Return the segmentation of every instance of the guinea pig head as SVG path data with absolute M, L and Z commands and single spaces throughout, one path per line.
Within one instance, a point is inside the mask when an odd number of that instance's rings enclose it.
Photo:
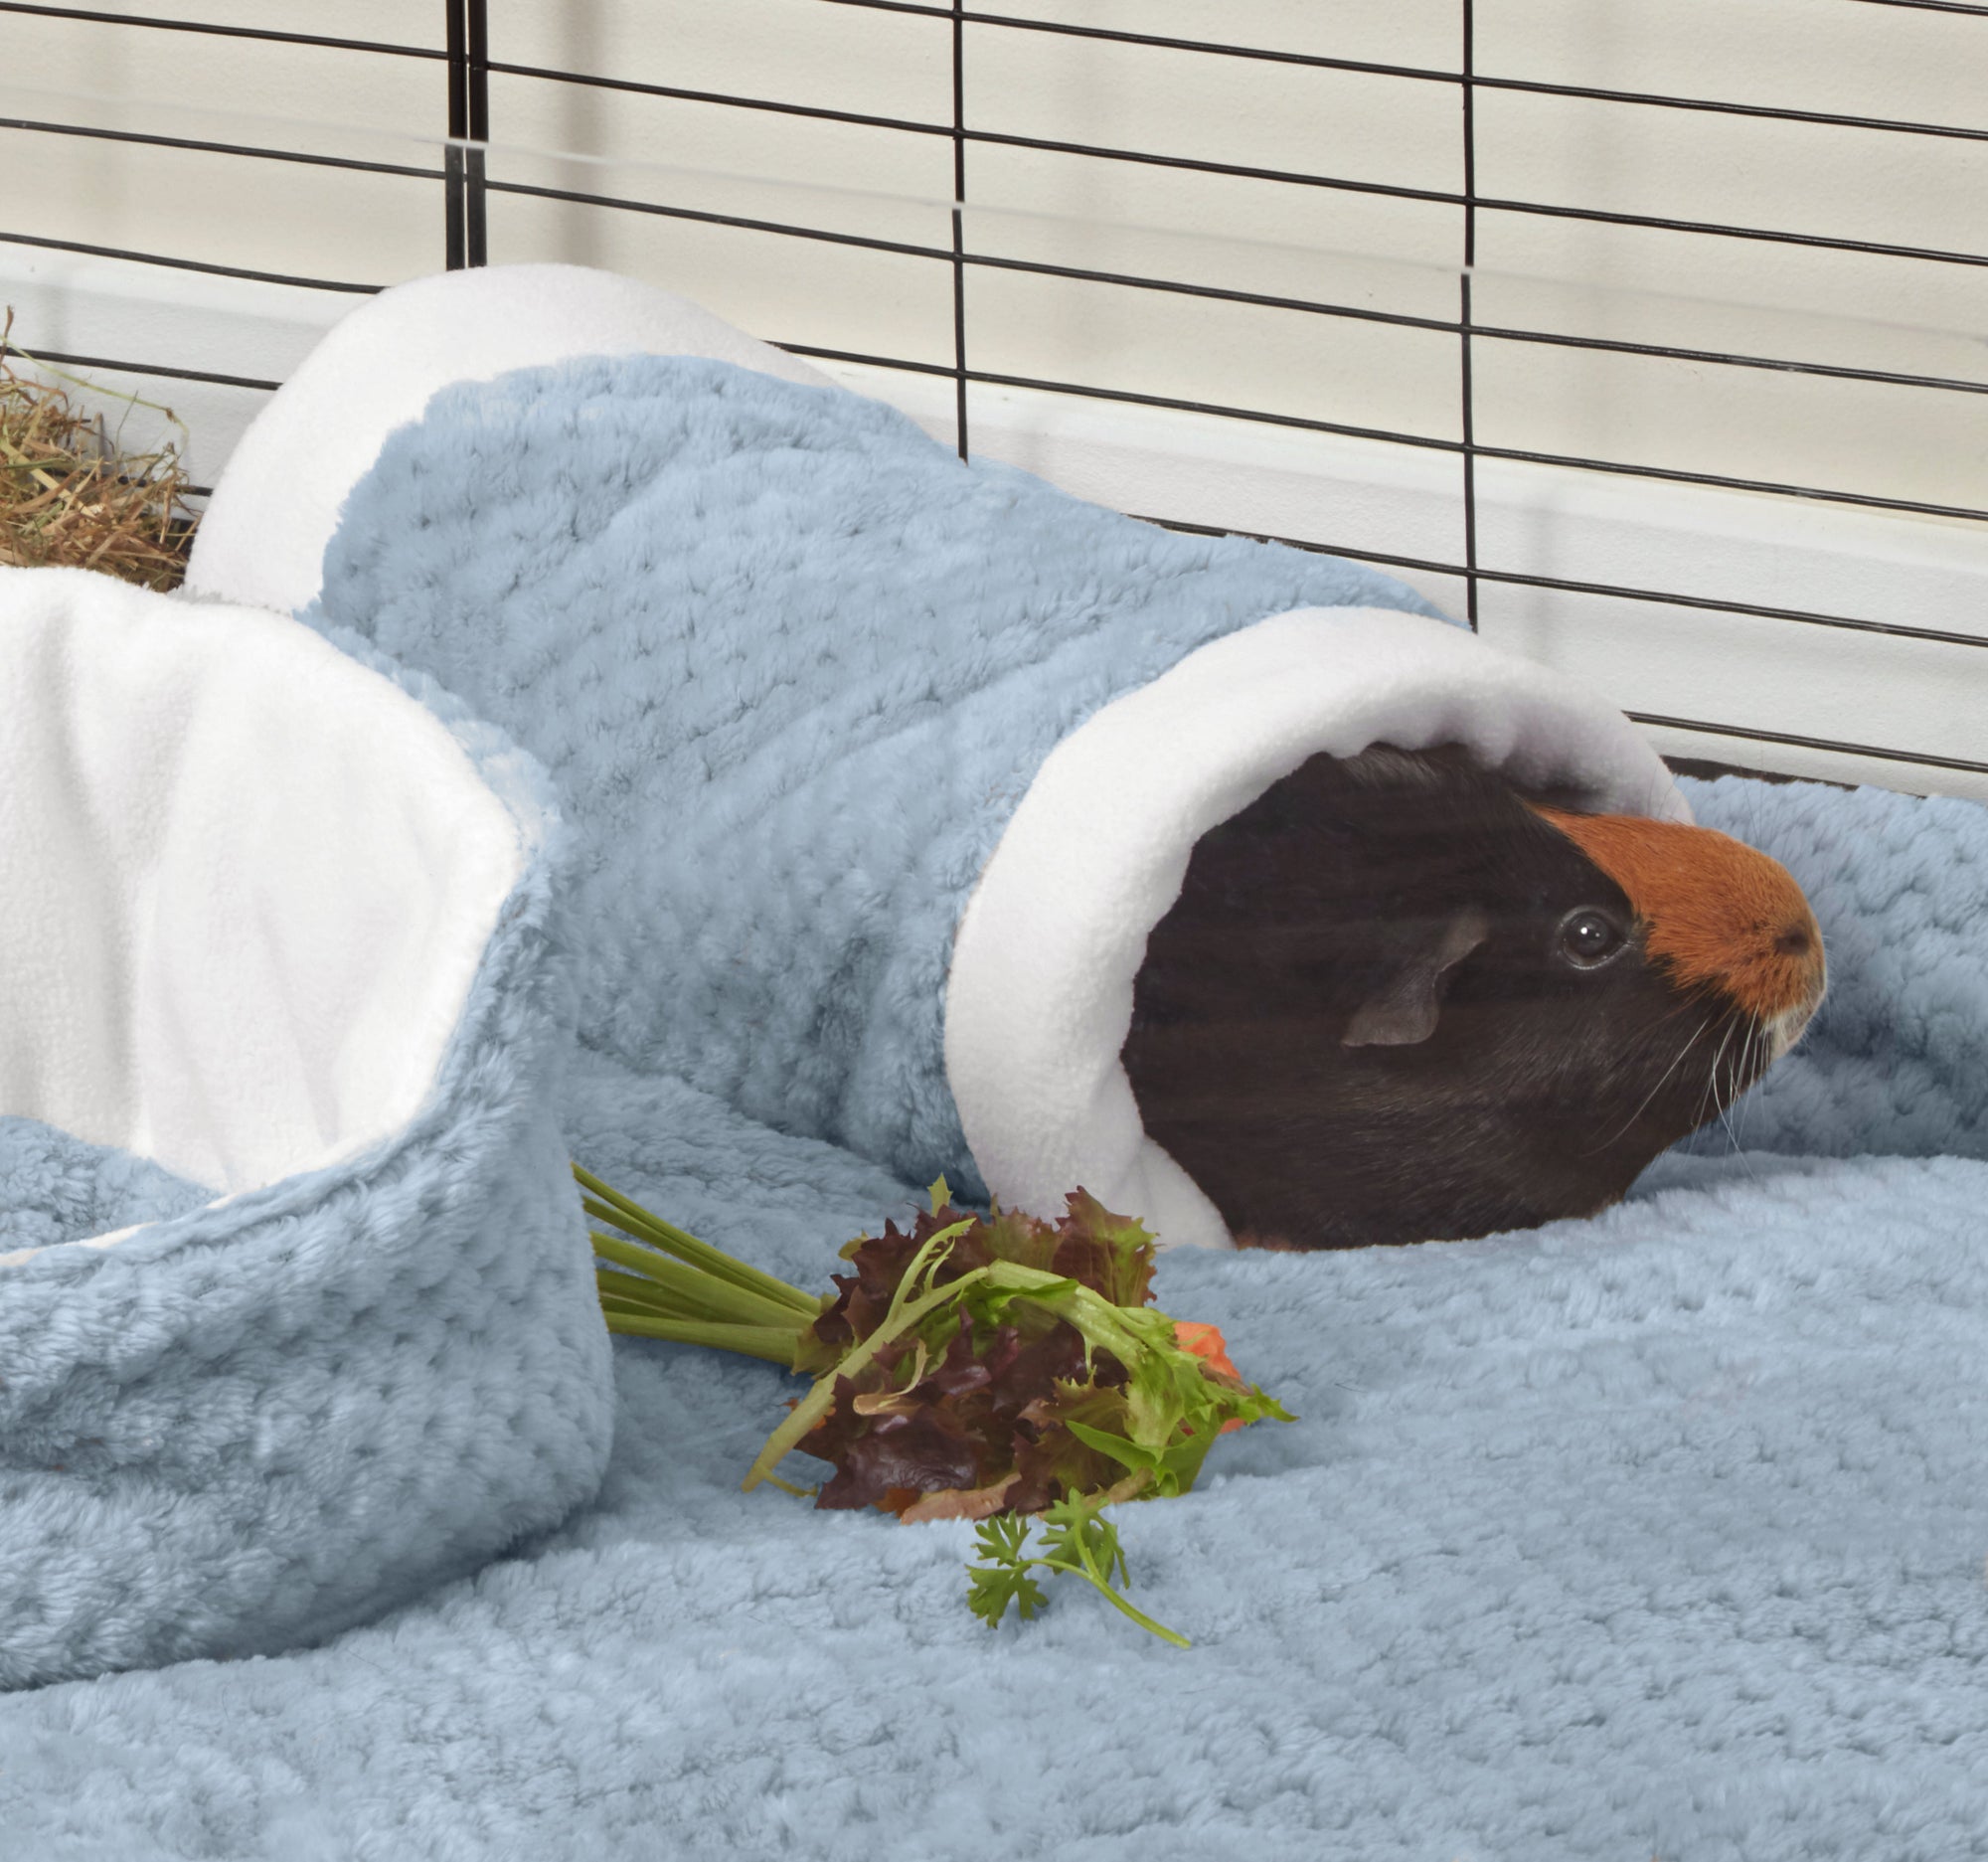
M 1762 1070 L 1797 1041 L 1822 998 L 1827 980 L 1821 930 L 1799 885 L 1779 862 L 1717 831 L 1630 816 L 1584 815 L 1541 807 L 1534 811 L 1568 837 L 1622 889 L 1636 915 L 1638 941 L 1645 957 L 1664 971 L 1675 988 L 1725 1001 L 1754 1025 L 1765 1048 Z
M 1314 758 L 1196 845 L 1180 898 L 1149 938 L 1123 1059 L 1146 1129 L 1202 1187 L 1240 1240 L 1304 1249 L 1462 1238 L 1591 1213 L 1618 1199 L 1657 1153 L 1726 1109 L 1797 1037 L 1823 992 L 1822 938 L 1797 885 L 1773 860 L 1722 835 L 1682 825 L 1538 807 L 1454 747 L 1412 754 L 1380 745 L 1353 759 Z

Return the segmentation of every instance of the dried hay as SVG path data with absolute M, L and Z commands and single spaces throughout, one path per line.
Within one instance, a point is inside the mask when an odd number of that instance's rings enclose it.
M 0 565 L 85 567 L 163 592 L 180 584 L 197 519 L 185 502 L 189 480 L 180 460 L 186 430 L 169 410 L 65 374 L 11 344 L 12 310 L 0 326 Z M 74 389 L 163 414 L 180 430 L 182 441 L 149 453 L 124 454 L 101 415 L 83 412 Z M 32 378 L 15 372 L 14 357 L 34 367 Z

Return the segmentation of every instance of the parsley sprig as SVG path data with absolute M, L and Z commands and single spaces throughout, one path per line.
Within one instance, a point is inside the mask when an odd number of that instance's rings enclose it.
M 1115 1568 L 1118 1586 L 1129 1584 L 1129 1576 L 1115 1527 L 1098 1516 L 1102 1501 L 1072 1496 L 1052 1503 L 1043 1516 L 1046 1532 L 1041 1552 L 1032 1558 L 1023 1555 L 1031 1524 L 1027 1516 L 1000 1513 L 982 1522 L 975 1533 L 980 1562 L 969 1568 L 969 1608 L 992 1627 L 1000 1623 L 1011 1601 L 1024 1620 L 1032 1619 L 1046 1600 L 1042 1589 L 1028 1574 L 1032 1567 L 1081 1577 L 1094 1586 L 1111 1605 L 1143 1628 L 1180 1648 L 1191 1647 L 1190 1640 L 1135 1608 L 1111 1580 Z

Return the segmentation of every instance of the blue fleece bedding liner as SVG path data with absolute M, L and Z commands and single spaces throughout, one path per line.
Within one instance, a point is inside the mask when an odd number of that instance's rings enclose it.
M 1988 1857 L 1988 1763 L 1981 1708 L 1988 1613 L 1988 814 L 1972 804 L 1733 779 L 1683 784 L 1699 817 L 1782 859 L 1813 901 L 1831 955 L 1831 992 L 1803 1045 L 1717 1126 L 1655 1165 L 1626 1204 L 1596 1219 L 1471 1243 L 1319 1255 L 1169 1253 L 1155 1290 L 1167 1310 L 1222 1325 L 1239 1364 L 1301 1418 L 1225 1440 L 1193 1495 L 1120 1513 L 1135 1601 L 1195 1641 L 1185 1653 L 1141 1634 L 1089 1593 L 1053 1589 L 1045 1616 L 988 1631 L 963 1605 L 971 1528 L 828 1512 L 738 1480 L 798 1382 L 755 1362 L 645 1341 L 616 1340 L 614 1450 L 598 1498 L 498 1561 L 311 1649 L 50 1686 L 0 1699 L 0 1832 L 33 1857 L 576 1858 L 791 1854 L 866 1862 L 1051 1854 L 1087 1862 L 1229 1857 L 1576 1862 L 1655 1855 L 1709 1862 Z M 802 1285 L 823 1286 L 841 1241 L 908 1207 L 946 1122 L 888 935 L 863 983 L 913 1059 L 847 1096 L 755 1077 L 752 1047 L 672 1049 L 664 991 L 682 987 L 713 1029 L 732 1011 L 694 952 L 696 913 L 644 917 L 678 883 L 703 901 L 808 847 L 800 804 L 763 849 L 648 816 L 644 726 L 669 676 L 663 643 L 654 683 L 559 659 L 554 621 L 610 613 L 625 640 L 660 622 L 587 583 L 540 588 L 514 556 L 447 529 L 451 492 L 411 441 L 354 494 L 318 619 L 352 625 L 468 696 L 572 784 L 590 886 L 580 1036 L 562 1070 L 558 1116 L 573 1154 L 655 1210 Z M 762 752 L 774 793 L 812 792 L 826 849 L 856 808 L 892 832 L 893 766 L 844 745 Z M 575 537 L 614 524 L 612 509 L 511 478 L 495 446 L 477 462 L 507 514 L 539 495 Z M 953 698 L 1000 699 L 996 669 L 918 664 L 936 736 Z M 454 404 L 480 421 L 580 420 L 512 382 Z M 780 1026 L 774 1051 L 871 1052 L 863 1018 Z M 754 595 L 713 557 L 698 591 L 748 614 Z M 766 610 L 843 650 L 786 586 Z M 1035 498 L 1020 476 L 978 468 L 970 497 Z M 70 1203 L 107 1194 L 99 1166 L 67 1157 Z M 938 866 L 956 880 L 986 824 L 976 816 Z M 742 667 L 736 717 L 769 701 Z M 724 755 L 718 714 L 687 756 Z
M 593 1493 L 607 1456 L 612 1415 L 609 1362 L 553 1094 L 573 1014 L 557 810 L 543 774 L 446 693 L 350 638 L 344 647 L 436 712 L 536 847 L 501 909 L 427 1100 L 405 1126 L 355 1156 L 217 1201 L 211 1188 L 25 1116 L 0 1119 L 0 1253 L 42 1250 L 0 1270 L 0 1690 L 187 1659 L 281 1650 L 337 1633 L 487 1560 Z M 56 1246 L 148 1223 L 108 1248 Z M 8 1812 L 0 1811 L 0 1855 L 34 1854 L 15 1842 Z

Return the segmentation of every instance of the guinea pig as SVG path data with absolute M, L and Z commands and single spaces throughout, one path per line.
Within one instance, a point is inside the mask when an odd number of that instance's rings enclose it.
M 1726 1110 L 1799 1036 L 1822 997 L 1826 974 L 1820 930 L 1799 887 L 1779 863 L 1718 832 L 1633 817 L 1577 814 L 1529 800 L 1455 745 L 1414 754 L 1383 745 L 1346 760 L 1318 755 L 1196 844 L 1179 899 L 1149 936 L 1122 1058 L 1145 1127 L 1214 1202 L 1241 1245 L 1316 1249 L 1468 1238 L 1595 1212 L 1620 1198 L 1657 1153 Z

